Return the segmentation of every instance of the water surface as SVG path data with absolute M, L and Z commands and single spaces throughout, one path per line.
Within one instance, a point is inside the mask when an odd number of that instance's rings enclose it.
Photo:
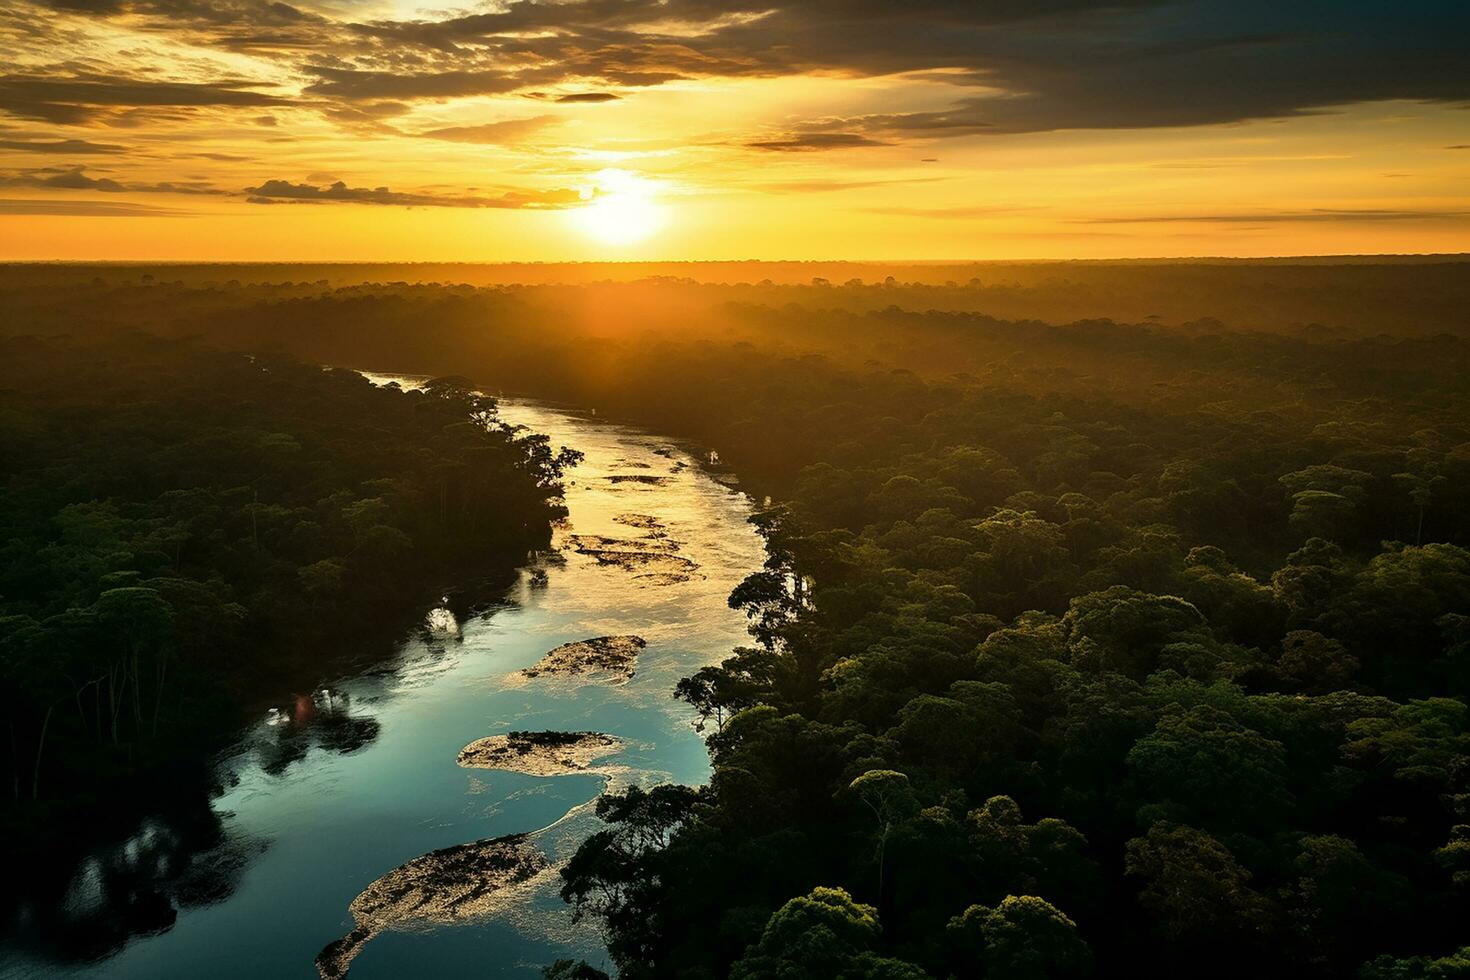
M 460 622 L 445 608 L 425 611 L 425 630 L 404 644 L 396 663 L 284 704 L 279 724 L 262 719 L 224 764 L 235 780 L 213 806 L 222 815 L 229 847 L 193 860 L 243 869 L 233 890 L 217 901 L 185 905 L 167 931 L 135 938 L 111 957 L 85 965 L 10 964 L 5 976 L 140 978 L 314 978 L 316 953 L 352 928 L 348 905 L 372 880 L 425 852 L 473 840 L 529 831 L 554 861 L 563 860 L 596 825 L 589 808 L 607 781 L 593 774 L 542 777 L 457 767 L 456 753 L 474 739 L 515 730 L 585 730 L 605 732 L 627 740 L 626 750 L 608 759 L 614 783 L 704 782 L 708 761 L 690 709 L 670 696 L 675 681 L 745 641 L 744 618 L 726 606 L 728 592 L 763 560 L 761 541 L 747 523 L 749 502 L 703 470 L 687 452 L 656 436 L 532 402 L 503 401 L 502 417 L 587 454 L 567 480 L 568 522 L 556 532 L 553 552 L 528 564 L 503 605 Z M 558 956 L 582 956 L 600 965 L 606 959 L 592 927 L 572 924 L 554 873 L 542 877 L 533 893 L 483 921 L 443 928 L 391 932 L 372 939 L 351 966 L 355 980 L 415 977 L 531 978 Z M 517 675 L 560 643 L 611 634 L 636 634 L 649 641 L 629 681 Z M 662 533 L 688 564 L 620 566 L 577 551 L 574 535 L 625 539 Z M 95 898 L 84 870 L 68 899 L 80 915 Z M 145 826 L 134 846 L 140 860 L 149 860 L 149 836 L 168 829 Z

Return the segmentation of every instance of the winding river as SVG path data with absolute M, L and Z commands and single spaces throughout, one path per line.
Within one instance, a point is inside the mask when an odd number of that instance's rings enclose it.
M 750 503 L 668 439 L 533 402 L 505 400 L 502 417 L 586 454 L 566 483 L 569 518 L 556 532 L 553 551 L 525 567 L 503 603 L 461 622 L 447 608 L 426 610 L 425 629 L 405 643 L 393 663 L 305 696 L 244 734 L 237 751 L 223 762 L 230 787 L 213 805 L 223 818 L 226 845 L 192 859 L 230 872 L 232 888 L 184 902 L 170 928 L 133 938 L 107 958 L 81 965 L 10 963 L 6 976 L 232 980 L 236 978 L 315 978 L 317 953 L 354 927 L 348 905 L 376 879 L 417 856 L 463 843 L 525 832 L 553 865 L 482 916 L 444 926 L 407 922 L 374 936 L 350 964 L 353 980 L 418 977 L 534 978 L 556 957 L 579 956 L 604 965 L 599 936 L 589 924 L 573 925 L 554 869 L 595 826 L 591 805 L 608 784 L 702 783 L 708 776 L 707 756 L 688 706 L 670 697 L 675 681 L 745 641 L 744 618 L 725 604 L 731 588 L 762 563 L 762 542 L 747 522 Z M 515 730 L 596 731 L 623 739 L 619 753 L 599 761 L 600 772 L 541 776 L 457 766 L 457 753 L 474 740 Z M 550 650 L 573 640 L 631 633 L 647 640 L 631 679 L 520 674 Z M 656 538 L 659 553 L 679 560 L 609 561 L 596 542 Z M 80 916 L 97 899 L 84 869 L 66 899 Z M 140 856 L 165 828 L 145 827 L 134 844 Z

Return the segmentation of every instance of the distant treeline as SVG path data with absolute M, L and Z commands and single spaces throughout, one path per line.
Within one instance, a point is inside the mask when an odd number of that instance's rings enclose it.
M 125 316 L 136 302 L 150 327 L 248 303 L 307 299 L 380 285 L 413 297 L 412 285 L 435 287 L 418 298 L 473 295 L 509 297 L 532 306 L 550 307 L 562 324 L 601 328 L 673 325 L 680 318 L 727 302 L 863 312 L 896 306 L 908 310 L 977 313 L 1004 319 L 1061 323 L 1102 318 L 1176 325 L 1212 319 L 1241 330 L 1285 330 L 1313 324 L 1348 333 L 1420 335 L 1464 331 L 1470 300 L 1470 255 L 1179 262 L 885 263 L 664 263 L 477 265 L 188 265 L 184 266 L 37 264 L 0 266 L 0 314 L 51 305 L 57 291 L 93 284 L 91 296 L 108 298 L 107 316 Z
M 89 336 L 85 341 L 0 336 L 0 456 L 6 463 L 0 504 L 0 698 L 7 728 L 0 810 L 36 832 L 43 817 L 117 810 L 128 780 L 162 762 L 202 762 L 257 700 L 305 689 L 356 643 L 386 655 L 380 633 L 403 629 L 407 615 L 423 609 L 435 584 L 464 573 L 501 575 L 549 540 L 549 523 L 561 514 L 558 481 L 571 456 L 554 453 L 544 438 L 515 434 L 497 420 L 494 403 L 451 378 L 414 392 L 375 387 L 354 372 L 203 348 L 192 342 L 122 334 Z
M 384 286 L 306 290 L 102 284 L 55 297 L 7 295 L 47 318 L 107 330 L 168 307 L 167 329 L 237 346 L 285 349 L 318 361 L 430 374 L 458 371 L 484 384 L 573 402 L 707 443 L 772 505 L 757 517 L 770 557 L 730 598 L 750 616 L 755 644 L 678 685 L 704 719 L 715 772 L 707 788 L 632 789 L 599 802 L 606 823 L 564 870 L 566 898 L 602 924 L 624 977 L 1044 978 L 1081 976 L 1442 978 L 1470 967 L 1470 709 L 1470 347 L 1433 321 L 1443 292 L 1404 301 L 1393 337 L 1286 324 L 1040 323 L 969 313 L 860 307 L 868 286 L 810 286 L 788 305 L 682 283 L 645 283 L 618 293 Z M 1321 299 L 1299 321 L 1329 324 L 1362 268 L 1324 273 Z

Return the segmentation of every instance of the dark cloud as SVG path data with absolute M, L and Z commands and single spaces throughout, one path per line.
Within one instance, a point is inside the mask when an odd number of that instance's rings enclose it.
M 717 0 L 577 0 L 561 3 L 515 0 L 492 12 L 470 14 L 435 22 L 388 22 L 362 26 L 382 36 L 443 48 L 470 42 L 551 34 L 570 35 L 610 42 L 653 39 L 687 46 L 693 53 L 741 58 L 757 68 L 756 52 L 763 53 L 767 62 L 783 57 L 775 51 L 793 39 L 814 50 L 809 54 L 792 45 L 791 59 L 831 57 L 834 50 L 845 47 L 856 54 L 891 41 L 909 49 L 914 34 L 929 33 L 926 48 L 940 45 L 939 31 L 963 32 L 977 27 L 1048 18 L 1100 8 L 1141 6 L 1158 0 L 914 0 L 899 5 L 886 0 Z M 896 29 L 906 24 L 909 28 L 891 36 L 867 34 L 874 28 Z M 675 33 L 659 33 L 670 25 L 686 29 Z M 817 45 L 823 31 L 828 39 Z
M 1470 101 L 1463 39 L 1470 35 L 1470 2 L 1443 0 L 1077 0 L 510 0 L 492 10 L 438 19 L 349 23 L 278 0 L 49 0 L 51 6 L 95 16 L 126 16 L 154 31 L 176 31 L 191 40 L 262 52 L 309 78 L 303 95 L 347 125 L 365 126 L 411 102 L 516 93 L 565 103 L 611 101 L 623 90 L 698 78 L 762 78 L 815 73 L 852 77 L 904 75 L 952 84 L 955 96 L 921 108 L 792 123 L 777 137 L 754 139 L 749 145 L 768 150 L 830 149 L 886 142 L 1057 130 L 1194 126 L 1322 112 L 1347 104 L 1387 99 L 1463 104 Z M 35 75 L 0 78 L 0 109 L 28 119 L 84 124 L 111 108 L 285 105 L 243 83 L 156 83 Z
M 187 181 L 167 181 L 150 184 L 128 184 L 128 190 L 135 192 L 162 193 L 215 196 L 230 193 L 222 189 L 216 187 L 203 180 L 191 180 Z
M 940 109 L 811 122 L 804 131 L 861 133 L 889 140 L 1086 128 L 1126 128 L 1197 125 L 1293 115 L 1355 102 L 1392 98 L 1455 101 L 1470 98 L 1470 81 L 1456 40 L 1470 34 L 1470 5 L 1418 4 L 1409 9 L 1372 2 L 1284 3 L 1199 1 L 1071 11 L 1067 17 L 997 20 L 985 6 L 843 7 L 840 18 L 824 7 L 787 6 L 766 19 L 713 36 L 728 61 L 738 48 L 756 59 L 743 75 L 819 69 L 872 75 L 948 67 L 955 84 L 984 86 L 984 93 L 960 98 Z
M 109 154 L 123 152 L 127 149 L 121 145 L 98 143 L 77 139 L 62 139 L 46 141 L 38 140 L 22 140 L 0 139 L 0 150 L 5 150 L 40 154 L 77 155 Z
M 341 28 L 326 16 L 277 0 L 33 0 L 37 6 L 66 13 L 103 17 L 126 16 L 148 29 L 180 35 L 200 43 L 239 50 L 289 51 L 315 49 L 341 33 Z
M 88 176 L 82 167 L 66 168 L 46 168 L 0 175 L 0 187 L 29 187 L 46 189 L 93 190 L 108 192 L 121 192 L 127 189 L 121 183 L 109 178 L 95 178 Z
M 357 101 L 374 101 L 394 99 L 443 99 L 481 95 L 502 94 L 516 90 L 523 85 L 515 76 L 493 71 L 477 71 L 463 70 L 418 74 L 319 66 L 309 68 L 318 78 L 304 89 L 307 94 Z
M 826 150 L 886 145 L 881 141 L 856 133 L 834 132 L 814 132 L 748 142 L 744 145 L 751 148 L 769 151 L 792 152 Z
M 865 76 L 928 72 L 931 77 L 985 90 L 933 110 L 860 116 L 810 130 L 937 137 L 996 132 L 1196 125 L 1291 115 L 1354 102 L 1384 99 L 1455 101 L 1470 99 L 1470 73 L 1464 70 L 1463 38 L 1470 35 L 1470 5 L 1454 0 L 1385 4 L 1378 0 L 1141 0 L 1137 2 L 930 0 L 899 4 L 880 0 L 587 0 L 557 3 L 516 0 L 494 11 L 441 20 L 358 25 L 369 37 L 484 61 L 473 77 L 437 72 L 409 83 L 420 89 L 443 85 L 486 92 L 525 84 L 526 64 L 565 78 L 599 77 L 622 84 L 653 84 L 662 77 L 756 77 L 825 70 Z M 673 35 L 667 24 L 698 29 Z
M 358 57 L 356 65 L 314 64 L 304 69 L 317 78 L 305 87 L 305 95 L 355 102 L 390 100 L 435 100 L 516 93 L 542 94 L 536 87 L 590 76 L 625 87 L 649 87 L 692 76 L 680 63 L 692 58 L 663 57 L 650 46 L 581 48 L 562 38 L 540 38 L 502 43 L 489 50 L 478 49 L 411 57 L 395 50 L 387 59 L 395 63 L 389 68 L 369 66 L 375 57 Z M 702 68 L 716 68 L 700 58 L 691 59 Z
M 530 134 L 541 130 L 559 121 L 557 116 L 543 115 L 526 118 L 505 120 L 471 126 L 446 127 L 414 134 L 426 138 L 457 142 L 491 145 L 503 145 L 514 142 Z
M 514 209 L 560 209 L 586 203 L 580 192 L 572 189 L 555 189 L 544 191 L 512 190 L 495 197 L 396 192 L 386 187 L 370 188 L 352 188 L 340 180 L 325 186 L 274 179 L 245 190 L 251 203 L 267 204 L 284 203 L 349 203 L 397 206 Z
M 57 123 L 88 123 L 118 110 L 145 108 L 176 108 L 277 106 L 291 104 L 290 100 L 254 91 L 244 82 L 158 82 L 99 75 L 46 76 L 35 74 L 0 75 L 0 110 L 21 118 Z
M 991 98 L 972 98 L 963 100 L 944 110 L 905 113 L 871 114 L 846 118 L 827 123 L 817 122 L 811 126 L 835 125 L 852 130 L 896 136 L 945 137 L 991 132 L 997 128 L 995 122 L 989 117 Z
M 43 168 L 0 174 L 0 187 L 22 187 L 63 190 L 90 190 L 111 193 L 128 192 L 203 195 L 221 195 L 227 193 L 203 181 L 172 181 L 152 183 L 124 183 L 108 177 L 94 177 L 87 174 L 84 167 Z
M 40 215 L 104 217 L 143 217 L 182 216 L 188 213 L 178 210 L 124 202 L 59 200 L 49 199 L 0 199 L 0 215 Z
M 1470 34 L 1470 5 L 1445 0 L 1393 5 L 1364 0 L 1282 3 L 1261 1 L 1185 0 L 1176 3 L 1097 11 L 1089 15 L 972 30 L 966 52 L 953 51 L 953 65 L 972 71 L 970 80 L 999 90 L 962 98 L 938 110 L 861 116 L 833 121 L 828 127 L 887 136 L 931 137 L 1069 129 L 1191 126 L 1297 115 L 1364 101 L 1391 99 L 1460 102 L 1470 98 L 1470 72 L 1465 71 L 1460 39 Z M 934 55 L 947 52 L 946 42 L 937 43 Z
M 125 6 L 118 0 L 48 0 L 37 5 L 62 12 L 97 15 L 115 15 L 123 12 Z
M 620 100 L 620 96 L 610 92 L 580 92 L 561 95 L 555 98 L 556 103 L 569 104 L 596 104 Z

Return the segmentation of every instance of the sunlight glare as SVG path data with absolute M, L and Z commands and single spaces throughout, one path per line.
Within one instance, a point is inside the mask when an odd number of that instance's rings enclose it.
M 653 183 L 625 170 L 607 169 L 596 174 L 597 196 L 587 205 L 572 212 L 573 219 L 585 234 L 605 244 L 622 246 L 640 243 L 663 227 L 666 220 L 665 209 L 653 199 Z

